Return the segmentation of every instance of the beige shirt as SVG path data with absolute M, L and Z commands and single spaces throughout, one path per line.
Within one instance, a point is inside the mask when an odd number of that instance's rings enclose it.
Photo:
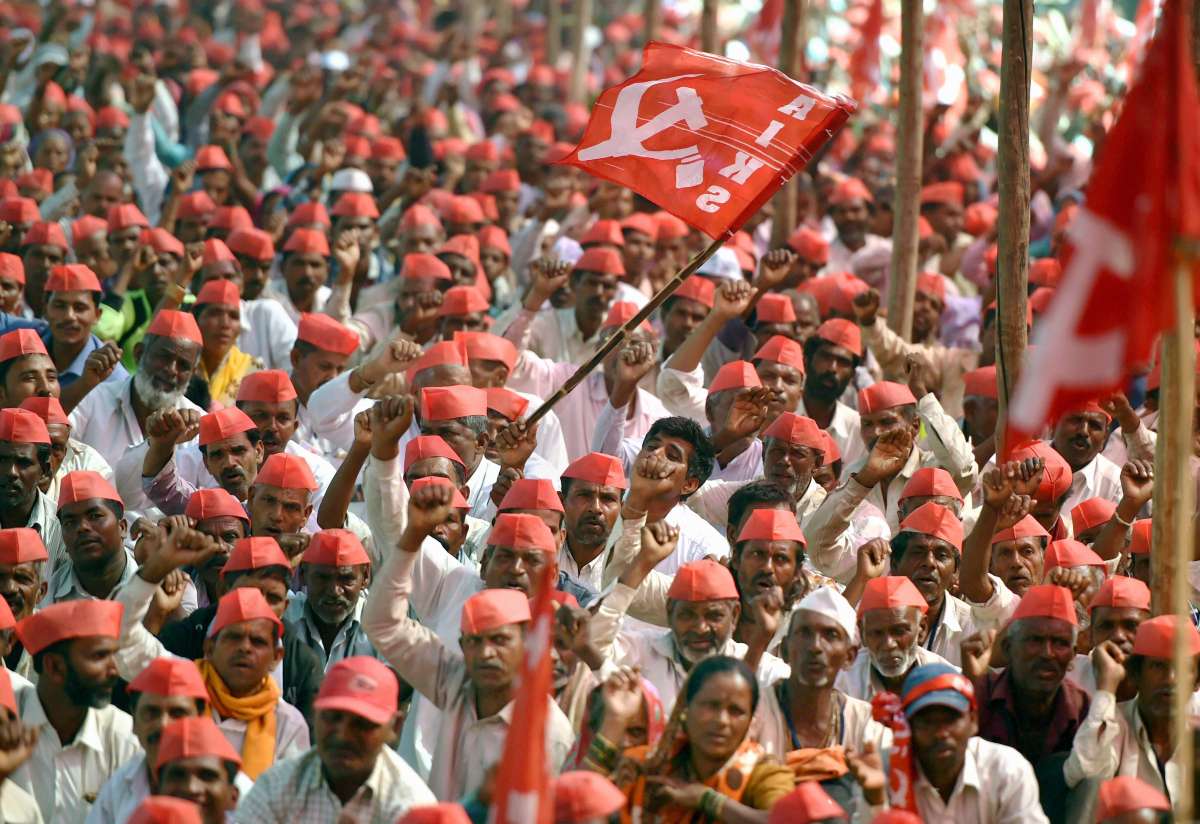
M 7 824 L 43 824 L 43 818 L 34 797 L 11 780 L 6 779 L 0 786 L 0 820 Z

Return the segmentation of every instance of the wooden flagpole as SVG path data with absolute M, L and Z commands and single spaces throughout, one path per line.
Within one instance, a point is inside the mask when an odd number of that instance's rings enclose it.
M 557 70 L 562 40 L 562 29 L 563 21 L 562 4 L 565 0 L 547 0 L 546 55 L 546 63 Z
M 591 60 L 591 50 L 588 44 L 586 35 L 593 18 L 593 0 L 575 0 L 571 47 L 572 66 L 570 75 L 569 98 L 573 103 L 586 104 L 587 81 Z
M 782 30 L 779 57 L 779 69 L 785 74 L 795 79 L 799 78 L 801 66 L 802 49 L 800 36 L 801 24 L 807 4 L 805 0 L 790 0 L 785 5 L 781 26 Z M 771 248 L 782 248 L 799 221 L 797 209 L 798 180 L 793 176 L 775 196 L 772 223 Z
M 891 267 L 887 300 L 889 327 L 907 341 L 911 336 L 912 316 L 915 297 L 919 235 L 919 200 L 922 176 L 923 133 L 922 114 L 923 68 L 923 13 L 921 0 L 901 0 L 901 65 L 897 130 L 897 180 L 893 207 L 895 213 Z
M 701 15 L 701 50 L 711 54 L 724 54 L 719 42 L 718 21 L 718 0 L 703 0 Z
M 656 38 L 658 28 L 660 20 L 661 8 L 660 0 L 645 0 L 643 12 L 644 30 L 643 42 L 650 42 Z
M 1004 0 L 999 120 L 998 175 L 999 212 L 996 357 L 999 411 L 998 437 L 1003 438 L 1008 402 L 1017 382 L 1027 343 L 1027 303 L 1030 189 L 1029 158 L 1029 119 L 1033 0 Z M 1005 454 L 1005 445 L 997 442 L 997 455 Z

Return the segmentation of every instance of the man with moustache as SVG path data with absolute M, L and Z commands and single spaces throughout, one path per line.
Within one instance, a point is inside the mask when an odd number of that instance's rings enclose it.
M 228 407 L 199 417 L 187 410 L 159 410 L 148 420 L 147 447 L 142 468 L 142 485 L 147 497 L 166 515 L 182 514 L 196 491 L 195 487 L 177 473 L 174 457 L 176 444 L 194 429 L 198 429 L 198 444 L 206 469 L 224 490 L 240 501 L 246 500 L 265 456 L 260 434 L 253 420 L 236 407 Z
M 45 547 L 54 555 L 54 564 L 66 561 L 66 549 L 63 543 L 61 527 L 55 513 L 54 502 L 40 489 L 40 485 L 51 472 L 51 443 L 48 428 L 35 413 L 21 409 L 1 409 L 0 414 L 0 527 L 7 529 L 28 528 L 36 531 Z M 50 570 L 40 570 L 48 578 Z
M 891 240 L 869 233 L 870 222 L 874 209 L 874 197 L 862 181 L 854 177 L 847 177 L 835 184 L 827 199 L 828 211 L 838 235 L 830 245 L 826 271 L 831 272 L 852 271 L 852 258 L 858 255 L 890 251 Z
M 1068 512 L 1081 501 L 1097 496 L 1119 504 L 1122 498 L 1121 467 L 1101 453 L 1108 440 L 1111 417 L 1098 403 L 1092 402 L 1059 417 L 1055 425 L 1050 443 L 1069 465 L 1072 473 L 1070 488 L 1061 509 Z
M 32 396 L 43 397 L 58 395 L 60 391 L 57 370 L 37 332 L 32 329 L 15 329 L 0 335 L 0 406 L 13 407 Z
M 862 439 L 859 412 L 840 401 L 843 397 L 863 359 L 864 351 L 861 333 L 857 325 L 845 319 L 836 318 L 824 321 L 804 343 L 804 371 L 806 375 L 801 403 L 795 411 L 812 419 L 835 440 L 844 463 L 848 465 L 855 463 L 866 454 L 867 449 Z
M 157 776 L 157 791 L 163 796 L 187 800 L 199 807 L 201 824 L 227 824 L 240 797 L 252 788 L 252 782 L 240 772 L 242 759 L 210 717 L 198 716 L 171 721 L 164 729 L 154 762 Z
M 125 545 L 126 525 L 124 519 L 124 503 L 114 488 L 99 474 L 86 471 L 68 473 L 63 481 L 58 504 L 58 518 L 61 525 L 67 560 L 54 564 L 44 604 L 83 599 L 109 599 L 132 578 L 136 571 L 136 561 Z
M 1111 641 L 1126 657 L 1131 654 L 1139 626 L 1151 617 L 1151 599 L 1149 587 L 1141 581 L 1127 576 L 1113 576 L 1104 581 L 1089 605 L 1090 620 L 1089 629 L 1092 655 L 1077 654 L 1068 677 L 1092 696 L 1097 691 L 1095 649 Z M 1137 684 L 1127 675 L 1113 692 L 1118 701 L 1126 701 L 1137 695 Z
M 231 554 L 236 543 L 250 534 L 249 516 L 243 504 L 222 488 L 197 490 L 189 500 L 184 513 L 197 530 L 212 537 L 220 549 L 197 569 L 192 570 L 193 580 L 197 590 L 197 609 L 216 604 L 221 592 L 221 573 Z
M 590 453 L 572 462 L 562 473 L 561 488 L 566 536 L 558 556 L 559 567 L 562 572 L 596 592 L 602 588 L 603 567 L 607 558 L 606 547 L 621 508 L 623 491 L 628 487 L 623 468 L 618 458 L 600 453 Z

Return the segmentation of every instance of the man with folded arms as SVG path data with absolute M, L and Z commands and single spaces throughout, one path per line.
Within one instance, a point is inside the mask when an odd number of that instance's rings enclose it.
M 203 824 L 226 824 L 238 802 L 239 794 L 250 791 L 253 783 L 240 772 L 241 758 L 210 717 L 203 715 L 173 720 L 163 729 L 154 762 L 155 766 L 157 791 L 163 795 L 186 800 L 199 806 Z

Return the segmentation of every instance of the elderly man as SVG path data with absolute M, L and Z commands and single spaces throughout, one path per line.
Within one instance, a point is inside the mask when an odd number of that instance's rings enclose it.
M 200 809 L 202 824 L 227 824 L 241 793 L 249 792 L 253 784 L 240 771 L 242 759 L 210 717 L 202 715 L 172 721 L 164 727 L 154 763 L 158 792 L 164 796 L 184 799 L 193 803 Z
M 419 557 L 428 551 L 421 547 L 434 525 L 444 520 L 452 497 L 452 487 L 433 483 L 414 493 L 409 505 L 407 526 L 398 546 L 384 566 L 367 601 L 362 621 L 374 645 L 400 674 L 442 711 L 442 719 L 432 760 L 430 787 L 439 798 L 460 798 L 479 789 L 489 768 L 499 760 L 509 728 L 509 705 L 513 698 L 517 672 L 523 659 L 526 627 L 531 615 L 525 593 L 509 588 L 490 588 L 467 599 L 462 606 L 459 653 L 452 650 L 430 630 L 408 617 L 409 594 L 413 591 L 412 570 Z M 546 696 L 548 705 L 547 731 L 547 761 L 554 772 L 562 764 L 574 735 L 570 725 L 551 696 Z M 509 515 L 515 518 L 545 527 L 533 516 Z
M 60 524 L 54 513 L 54 503 L 40 488 L 41 483 L 51 474 L 51 441 L 48 429 L 40 417 L 32 412 L 21 409 L 0 409 L 0 527 L 11 529 L 25 527 L 35 530 L 54 557 L 56 563 L 65 561 L 66 555 Z
M 500 467 L 485 457 L 484 449 L 487 444 L 487 408 L 485 391 L 470 386 L 427 387 L 421 390 L 418 416 L 421 434 L 440 436 L 461 459 L 467 471 L 468 501 L 473 515 L 481 517 L 491 505 L 490 494 L 491 488 L 499 475 Z
M 916 667 L 932 663 L 950 665 L 940 656 L 919 644 L 924 614 L 929 610 L 927 600 L 907 577 L 887 576 L 869 580 L 858 603 L 859 629 L 862 645 L 851 667 L 838 675 L 836 687 L 852 697 L 868 701 L 879 692 L 898 692 L 908 674 Z
M 410 807 L 434 803 L 435 796 L 408 764 L 391 749 L 402 722 L 398 701 L 400 687 L 394 672 L 371 657 L 350 656 L 330 667 L 316 702 L 315 748 L 278 764 L 262 775 L 248 794 L 240 800 L 235 820 L 247 824 L 286 824 L 311 818 L 330 822 L 353 816 L 355 820 L 394 822 Z
M 0 529 L 0 592 L 16 621 L 22 620 L 33 614 L 35 608 L 44 597 L 48 586 L 44 572 L 48 554 L 37 531 L 29 528 Z M 30 682 L 34 676 L 31 657 L 16 638 L 10 640 L 8 653 L 5 657 L 5 668 Z
M 136 561 L 125 546 L 126 526 L 124 519 L 124 503 L 114 488 L 100 474 L 79 470 L 64 477 L 58 503 L 58 516 L 67 558 L 53 565 L 45 604 L 81 599 L 109 599 L 132 578 L 136 570 Z

